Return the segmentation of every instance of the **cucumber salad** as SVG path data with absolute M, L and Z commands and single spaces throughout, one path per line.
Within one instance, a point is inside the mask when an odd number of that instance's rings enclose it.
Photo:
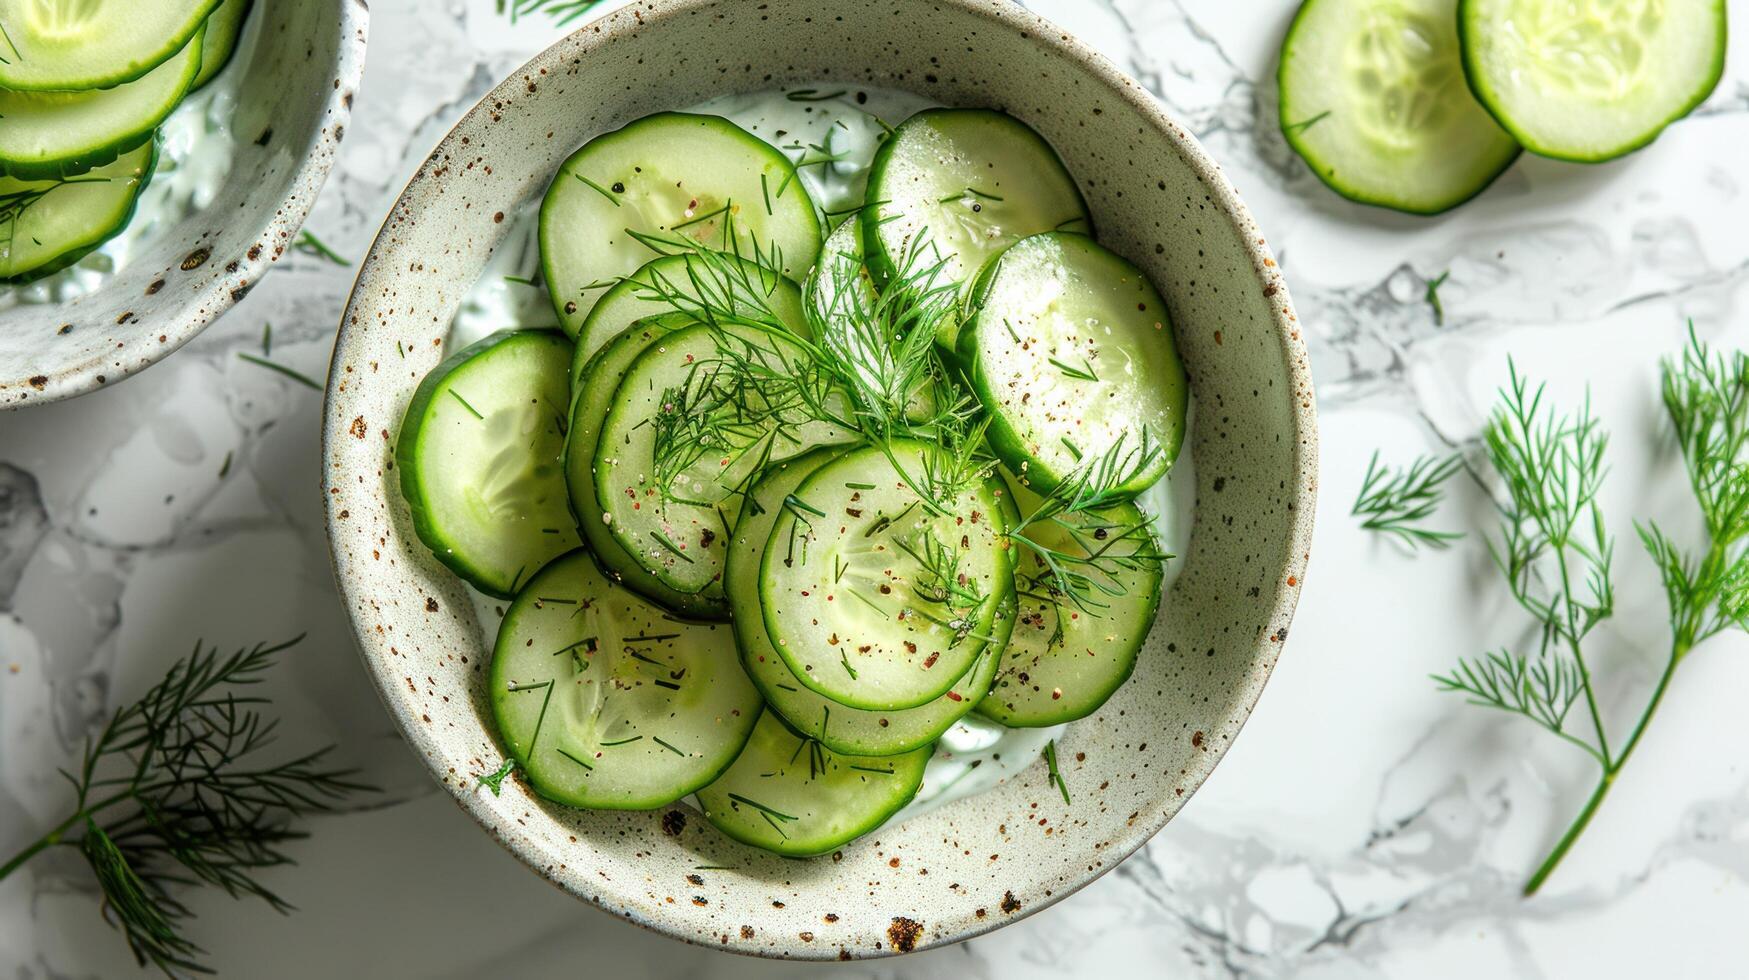
M 563 163 L 538 205 L 521 216 L 455 320 L 452 354 L 420 383 L 397 437 L 395 464 L 419 539 L 472 588 L 492 645 L 488 700 L 507 759 L 539 796 L 575 808 L 652 809 L 688 800 L 730 838 L 789 857 L 825 854 L 897 817 L 988 788 L 1034 763 L 1070 723 L 1096 712 L 1129 676 L 1154 622 L 1190 521 L 1183 461 L 1189 392 L 1163 299 L 1141 270 L 1099 244 L 1075 180 L 1040 134 L 999 111 L 929 107 L 906 94 L 829 88 L 726 97 L 685 112 L 660 112 L 593 139 Z
M 128 261 L 152 232 L 209 203 L 229 169 L 235 145 L 229 132 L 242 73 L 224 70 L 229 63 L 246 61 L 259 33 L 248 16 L 252 0 L 0 0 L 0 288 L 0 306 L 56 303 L 90 293 Z

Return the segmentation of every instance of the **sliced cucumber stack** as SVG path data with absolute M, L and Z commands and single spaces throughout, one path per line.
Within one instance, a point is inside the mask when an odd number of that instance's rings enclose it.
M 807 333 L 807 320 L 802 311 L 802 291 L 792 280 L 752 262 L 718 254 L 708 261 L 693 253 L 657 257 L 603 293 L 577 332 L 577 353 L 579 365 L 637 320 L 675 312 L 693 313 L 704 303 L 748 314 L 769 311 L 799 333 Z
M 1712 93 L 1724 71 L 1727 32 L 1725 0 L 1687 0 L 1673 3 L 1656 0 L 1460 0 L 1456 24 L 1462 36 L 1463 66 L 1476 97 L 1523 147 L 1543 156 L 1578 162 L 1599 162 L 1622 156 L 1653 141 L 1668 124 L 1688 114 Z
M 870 172 L 863 226 L 868 266 L 881 289 L 894 279 L 941 263 L 941 280 L 968 284 L 987 259 L 1024 236 L 1055 230 L 1091 233 L 1091 223 L 1080 191 L 1050 145 L 1027 125 L 1003 113 L 977 109 L 938 109 L 919 112 L 901 124 L 877 152 Z M 951 327 L 945 327 L 939 341 L 950 350 L 954 343 Z
M 681 313 L 639 321 L 609 342 L 590 359 L 576 383 L 570 430 L 565 450 L 565 473 L 573 514 L 592 553 L 614 579 L 650 599 L 688 617 L 711 619 L 723 619 L 726 612 L 720 599 L 678 591 L 660 580 L 629 553 L 612 533 L 595 488 L 594 463 L 602 426 L 626 372 L 639 355 L 673 332 L 697 325 L 695 321 Z
M 773 403 L 771 390 L 734 373 L 741 364 L 756 364 L 764 377 L 806 376 L 810 360 L 790 339 L 749 327 L 695 325 L 671 335 L 640 353 L 627 369 L 603 421 L 594 459 L 594 488 L 606 526 L 627 554 L 671 590 L 701 596 L 715 606 L 723 605 L 722 568 L 740 491 L 768 461 L 783 460 L 818 445 L 845 441 L 850 435 L 830 424 L 809 419 L 798 406 Z
M 725 583 L 742 664 L 772 710 L 799 733 L 818 741 L 833 752 L 885 756 L 927 747 L 982 700 L 989 690 L 1016 619 L 1012 601 L 997 613 L 992 641 L 986 644 L 977 661 L 945 694 L 919 707 L 887 711 L 867 711 L 835 702 L 804 685 L 773 646 L 763 620 L 758 583 L 761 563 L 772 530 L 787 501 L 807 478 L 845 451 L 831 446 L 768 468 L 747 492 L 725 563 Z
M 1189 394 L 1163 299 L 1140 270 L 1085 236 L 1048 232 L 1021 240 L 992 261 L 973 288 L 969 306 L 977 312 L 961 331 L 958 357 L 968 368 L 970 383 L 990 417 L 989 441 L 996 453 L 1031 489 L 1047 494 L 1071 476 L 1090 472 L 1108 459 L 1125 474 L 1110 490 L 1117 495 L 1135 495 L 1155 483 L 1175 461 L 1183 436 Z
M 957 466 L 938 445 L 898 440 L 886 446 L 857 448 L 820 468 L 784 501 L 763 556 L 757 593 L 769 640 L 800 682 L 831 700 L 852 707 L 878 711 L 918 707 L 943 696 L 970 670 L 995 632 L 995 620 L 1014 584 L 1000 483 L 989 478 L 960 489 L 958 479 L 943 477 Z
M 1029 544 L 1020 547 L 1016 577 L 1020 614 L 991 693 L 976 708 L 981 715 L 1011 727 L 1047 727 L 1079 719 L 1096 711 L 1129 676 L 1160 607 L 1164 557 L 1159 554 L 1150 520 L 1132 503 L 1105 509 L 1057 515 L 1025 525 L 1020 534 Z M 1081 559 L 1098 554 L 1101 562 L 1076 562 L 1078 572 L 1090 576 L 1089 601 L 1078 602 L 1058 591 L 1044 553 Z M 1008 483 L 1023 514 L 1038 514 L 1043 501 L 1012 479 Z
M 562 464 L 571 344 L 553 331 L 502 331 L 456 353 L 423 379 L 405 414 L 395 451 L 402 491 L 411 508 L 414 528 L 434 556 L 483 593 L 507 599 L 551 558 L 576 548 L 579 542 L 569 512 Z
M 733 637 L 727 626 L 685 623 L 604 578 L 585 553 L 576 552 L 555 560 L 526 584 L 506 613 L 497 638 L 490 674 L 492 708 L 501 739 L 538 793 L 567 805 L 605 809 L 648 809 L 667 805 L 712 782 L 735 760 L 760 714 L 760 696 L 734 662 Z
M 822 234 L 817 213 L 790 160 L 775 148 L 720 117 L 668 112 L 652 115 L 592 140 L 562 165 L 542 204 L 539 235 L 545 278 L 563 328 L 574 336 L 603 292 L 659 254 L 686 250 L 689 242 L 735 253 L 799 280 L 818 254 Z
M 221 0 L 0 0 L 0 87 L 17 91 L 59 91 L 113 88 L 141 78 L 191 47 L 198 57 L 197 35 Z
M 156 143 L 150 141 L 115 161 L 75 177 L 35 182 L 0 176 L 0 283 L 13 284 L 28 282 L 70 266 L 126 226 L 156 163 Z
M 1479 194 L 1519 155 L 1519 144 L 1490 117 L 1465 84 L 1456 20 L 1457 0 L 1304 0 L 1283 44 L 1278 77 L 1282 133 L 1324 184 L 1351 200 L 1424 215 L 1445 211 Z
M 901 755 L 873 756 L 840 755 L 792 731 L 768 711 L 758 722 L 741 755 L 720 778 L 697 793 L 707 819 L 730 838 L 786 856 L 803 857 L 825 854 L 873 830 L 912 800 L 919 789 L 931 751 L 929 745 Z
M 150 139 L 157 126 L 176 108 L 193 83 L 200 65 L 201 34 L 197 32 L 180 50 L 142 76 L 112 88 L 77 91 L 27 91 L 0 88 L 0 173 L 23 178 L 49 178 L 78 174 L 110 162 Z M 119 6 L 113 3 L 103 5 L 106 10 Z

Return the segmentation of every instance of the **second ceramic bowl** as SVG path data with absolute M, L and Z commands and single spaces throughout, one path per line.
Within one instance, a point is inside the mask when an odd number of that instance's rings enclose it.
M 230 128 L 237 147 L 230 171 L 209 201 L 169 226 L 151 230 L 137 255 L 92 293 L 59 303 L 15 305 L 0 311 L 0 409 L 40 404 L 79 395 L 118 381 L 157 362 L 193 338 L 245 295 L 291 247 L 333 164 L 362 77 L 369 9 L 364 0 L 261 0 L 255 3 L 245 30 L 259 32 L 249 59 L 226 70 L 241 71 Z
M 833 959 L 880 955 L 963 939 L 1042 909 L 1114 867 L 1178 812 L 1237 736 L 1282 650 L 1308 556 L 1316 479 L 1316 433 L 1309 365 L 1291 304 L 1264 239 L 1211 159 L 1147 92 L 1066 33 L 1007 0 L 651 0 L 611 13 L 545 52 L 481 100 L 418 170 L 364 262 L 336 344 L 324 421 L 324 496 L 335 568 L 366 664 L 386 704 L 431 772 L 480 824 L 540 875 L 610 912 L 682 939 L 760 955 Z M 498 797 L 477 788 L 503 758 L 491 727 L 483 649 L 466 589 L 416 539 L 393 465 L 394 436 L 419 379 L 445 355 L 447 326 L 523 203 L 540 195 L 563 159 L 588 138 L 654 111 L 686 107 L 715 94 L 827 82 L 903 88 L 942 104 L 1002 108 L 1044 133 L 1080 181 L 1104 243 L 1141 265 L 1166 295 L 1195 400 L 1190 446 L 1197 480 L 1194 528 L 1179 578 L 1128 682 L 1094 718 L 1072 725 L 1057 750 L 1075 794 L 1067 805 L 1040 762 L 995 790 L 874 833 L 826 859 L 789 861 L 729 841 L 684 803 L 651 812 L 580 812 L 546 803 L 512 780 Z

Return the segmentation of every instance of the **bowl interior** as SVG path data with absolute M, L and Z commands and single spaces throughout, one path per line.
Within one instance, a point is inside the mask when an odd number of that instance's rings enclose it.
M 36 404 L 82 394 L 143 369 L 186 343 L 249 291 L 290 246 L 331 167 L 361 77 L 368 8 L 358 0 L 301 0 L 295 3 L 256 3 L 250 18 L 262 18 L 260 40 L 246 68 L 233 125 L 237 148 L 232 168 L 209 205 L 152 234 L 147 246 L 95 293 L 56 305 L 23 305 L 0 311 L 0 408 Z
M 509 78 L 455 129 L 414 177 L 363 265 L 334 354 L 325 424 L 325 494 L 335 566 L 367 663 L 386 702 L 436 776 L 493 835 L 552 882 L 607 909 L 680 938 L 766 955 L 832 958 L 875 955 L 963 938 L 1043 907 L 1112 867 L 1176 813 L 1235 737 L 1281 650 L 1309 543 L 1315 473 L 1315 436 L 1309 372 L 1287 295 L 1259 234 L 1212 163 L 1145 92 L 1087 49 L 1007 0 L 772 0 L 758 3 L 678 0 L 641 3 L 586 27 Z M 824 81 L 907 89 L 944 104 L 1002 108 L 1035 126 L 1055 145 L 1083 188 L 1105 243 L 1146 268 L 1166 296 L 1193 386 L 1196 523 L 1180 575 L 1132 678 L 1095 718 L 1073 725 L 1058 749 L 1074 801 L 1066 806 L 1041 763 L 997 790 L 876 833 L 825 859 L 788 861 L 728 841 L 685 805 L 644 813 L 577 812 L 544 803 L 512 780 L 497 798 L 475 787 L 503 758 L 490 729 L 483 660 L 464 588 L 419 545 L 397 488 L 392 440 L 416 383 L 442 357 L 447 324 L 503 235 L 516 204 L 539 195 L 563 158 L 589 137 L 656 110 L 684 107 L 716 94 Z

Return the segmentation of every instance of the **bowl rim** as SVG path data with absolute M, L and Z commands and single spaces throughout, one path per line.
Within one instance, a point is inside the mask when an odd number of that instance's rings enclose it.
M 929 0 L 936 5 L 952 7 L 1060 53 L 1080 65 L 1155 129 L 1199 178 L 1250 255 L 1259 290 L 1274 301 L 1270 311 L 1288 382 L 1293 443 L 1289 451 L 1296 480 L 1288 495 L 1291 532 L 1285 543 L 1285 573 L 1279 577 L 1262 621 L 1283 624 L 1278 633 L 1257 639 L 1254 650 L 1273 649 L 1274 655 L 1260 660 L 1246 689 L 1235 700 L 1235 737 L 1244 728 L 1278 662 L 1304 581 L 1312 540 L 1318 482 L 1319 448 L 1316 405 L 1310 364 L 1298 317 L 1279 266 L 1257 224 L 1218 164 L 1152 93 L 1098 51 L 1048 19 L 1010 0 Z M 329 497 L 333 452 L 351 432 L 341 409 L 347 397 L 334 382 L 359 321 L 356 309 L 371 286 L 400 274 L 381 257 L 396 219 L 446 155 L 456 149 L 461 131 L 491 113 L 494 100 L 520 93 L 524 78 L 552 61 L 593 54 L 623 33 L 719 5 L 723 0 L 638 0 L 590 20 L 529 59 L 483 95 L 430 152 L 390 208 L 360 266 L 336 336 L 323 404 L 323 495 L 331 564 L 341 596 L 347 596 L 350 563 L 337 543 L 342 525 Z M 444 767 L 409 739 L 415 755 L 456 804 L 531 872 L 601 912 L 690 945 L 764 959 L 820 961 L 845 959 L 845 949 L 789 939 L 775 946 L 717 945 L 647 915 L 638 903 L 595 893 L 568 879 L 577 874 L 543 869 L 538 849 L 499 831 L 500 818 L 465 781 L 449 781 Z M 1113 859 L 1045 896 L 1036 896 L 1014 915 L 975 920 L 935 935 L 917 951 L 954 945 L 1018 921 L 1064 900 L 1125 861 L 1156 835 L 1207 780 L 1231 746 L 1230 739 L 1175 807 L 1149 815 L 1129 839 L 1106 850 Z M 405 736 L 416 731 L 411 714 L 392 697 L 397 693 L 369 664 L 373 637 L 355 602 L 343 602 L 362 659 L 383 703 Z M 874 959 L 905 954 L 890 948 L 868 949 L 848 948 L 849 959 Z
M 163 335 L 146 358 L 124 360 L 120 364 L 101 356 L 87 356 L 75 364 L 58 364 L 29 379 L 29 388 L 19 398 L 0 398 L 0 411 L 14 411 L 59 402 L 113 386 L 161 362 L 212 325 L 258 285 L 280 256 L 276 250 L 266 249 L 252 255 L 240 255 L 204 287 L 188 294 L 178 309 L 151 328 L 142 320 L 141 335 Z M 305 152 L 290 173 L 291 192 L 281 200 L 261 230 L 260 239 L 289 241 L 297 235 L 314 206 L 338 158 L 337 149 L 350 125 L 353 103 L 363 80 L 370 11 L 366 0 L 337 0 L 338 16 L 334 24 L 338 39 L 332 86 L 323 86 L 322 124 L 309 141 L 312 149 L 330 134 L 337 148 L 330 152 Z M 0 379 L 0 383 L 22 386 L 28 383 L 21 379 Z

